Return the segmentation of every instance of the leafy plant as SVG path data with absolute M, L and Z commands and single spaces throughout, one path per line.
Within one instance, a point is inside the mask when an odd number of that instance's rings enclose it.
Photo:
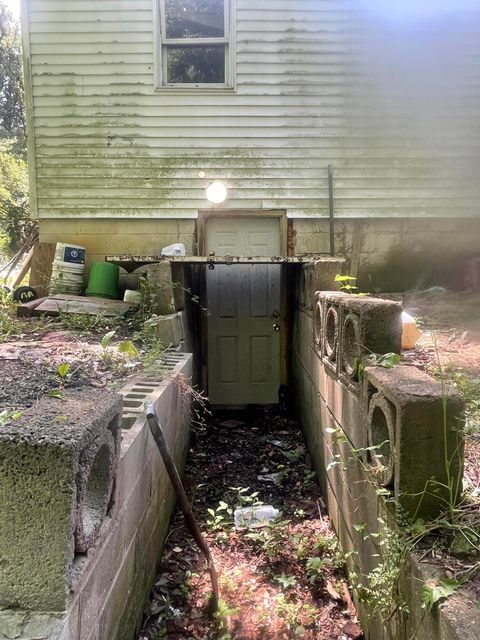
M 369 294 L 362 292 L 357 292 L 359 288 L 355 285 L 357 278 L 353 276 L 337 274 L 334 280 L 336 283 L 340 283 L 340 290 L 346 293 L 353 295 L 360 296 L 365 296 Z
M 96 315 L 75 313 L 71 313 L 61 309 L 57 320 L 66 330 L 78 332 L 82 334 L 90 334 L 97 331 L 104 330 L 106 326 L 110 325 L 111 327 L 112 318 L 107 318 L 101 313 Z
M 421 599 L 423 607 L 430 611 L 434 608 L 435 605 L 447 599 L 458 590 L 462 583 L 452 579 L 445 579 L 435 583 L 428 583 L 424 585 L 421 591 Z
M 293 576 L 288 576 L 283 571 L 280 575 L 274 576 L 275 581 L 282 585 L 285 589 L 296 586 L 297 582 L 296 578 Z
M 55 389 L 53 390 L 49 390 L 47 394 L 48 396 L 49 397 L 63 400 L 65 398 L 65 394 L 59 389 Z
M 217 604 L 217 608 L 213 615 L 216 621 L 217 627 L 220 633 L 218 636 L 218 640 L 227 640 L 231 637 L 228 631 L 228 621 L 230 617 L 236 614 L 239 610 L 238 608 L 230 607 L 226 601 L 222 598 L 220 598 Z
M 100 342 L 103 352 L 102 350 L 101 358 L 105 365 L 116 367 L 119 374 L 124 374 L 126 367 L 125 357 L 129 360 L 136 358 L 138 355 L 138 350 L 135 346 L 132 341 L 128 340 L 121 341 L 114 349 L 111 345 L 113 339 L 116 334 L 114 329 L 103 336 Z
M 228 504 L 223 501 L 220 501 L 218 506 L 215 510 L 211 508 L 206 509 L 209 515 L 207 519 L 207 524 L 210 529 L 215 532 L 222 531 L 226 528 L 225 527 L 231 524 L 231 518 L 233 514 L 233 510 Z
M 303 637 L 305 634 L 305 626 L 314 623 L 316 612 L 314 608 L 307 604 L 292 602 L 287 600 L 284 594 L 279 594 L 276 596 L 275 609 L 278 617 L 282 619 L 287 629 L 292 632 L 298 637 Z
M 105 353 L 109 347 L 112 340 L 116 333 L 115 329 L 114 331 L 110 331 L 103 336 L 100 343 L 103 349 Z
M 10 336 L 15 335 L 18 331 L 19 325 L 9 312 L 0 308 L 0 342 L 6 341 Z
M 337 274 L 334 280 L 336 283 L 340 283 L 340 289 L 347 293 L 354 293 L 358 289 L 355 285 L 357 278 L 349 275 L 345 275 Z
M 64 384 L 68 379 L 71 366 L 69 363 L 64 363 L 60 365 L 59 365 L 57 369 L 57 373 L 61 380 Z
M 8 423 L 12 421 L 16 420 L 20 418 L 22 414 L 21 412 L 16 410 L 5 409 L 0 412 L 0 427 L 4 426 Z

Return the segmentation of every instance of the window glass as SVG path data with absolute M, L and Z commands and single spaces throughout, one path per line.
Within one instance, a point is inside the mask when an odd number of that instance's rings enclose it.
M 212 38 L 225 36 L 224 23 L 224 0 L 165 0 L 166 20 L 166 38 Z
M 190 46 L 186 47 L 174 46 L 168 46 L 167 51 L 167 83 L 225 83 L 225 48 L 223 45 L 217 46 L 206 46 Z

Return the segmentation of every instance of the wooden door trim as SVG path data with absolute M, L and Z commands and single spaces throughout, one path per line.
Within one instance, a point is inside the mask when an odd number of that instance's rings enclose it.
M 280 256 L 288 256 L 288 222 L 286 210 L 225 209 L 216 209 L 205 210 L 203 209 L 198 211 L 197 230 L 197 237 L 198 255 L 205 256 L 206 238 L 206 226 L 209 219 L 214 218 L 229 218 L 233 219 L 242 218 L 279 219 L 279 228 Z

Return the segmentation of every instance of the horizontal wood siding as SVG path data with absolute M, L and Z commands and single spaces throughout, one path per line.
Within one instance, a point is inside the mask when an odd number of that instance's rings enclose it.
M 328 215 L 327 164 L 333 164 L 336 215 L 346 217 L 479 216 L 480 98 L 480 13 L 464 19 L 398 24 L 371 18 L 359 0 L 236 0 L 236 92 L 154 91 L 154 0 L 28 0 L 29 47 L 32 77 L 38 209 L 39 217 L 195 217 L 199 209 L 207 207 L 203 189 L 214 179 L 224 180 L 229 189 L 229 208 L 286 208 L 290 216 Z

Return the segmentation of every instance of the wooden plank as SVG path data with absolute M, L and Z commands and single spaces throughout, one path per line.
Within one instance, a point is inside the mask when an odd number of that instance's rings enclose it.
M 20 305 L 17 308 L 17 317 L 28 317 L 32 315 L 35 308 L 42 304 L 47 298 L 46 297 L 42 297 Z
M 51 299 L 60 300 L 69 302 L 81 302 L 89 304 L 94 304 L 101 307 L 106 307 L 113 308 L 117 307 L 120 309 L 131 306 L 130 304 L 120 300 L 116 300 L 94 296 L 79 296 L 67 294 L 57 294 L 48 297 Z
M 124 315 L 131 306 L 127 303 L 122 303 L 118 301 L 109 301 L 109 304 L 99 304 L 95 302 L 81 300 L 47 298 L 38 306 L 33 310 L 32 315 L 39 316 L 43 315 L 58 316 L 61 312 L 91 315 L 102 315 L 108 317 L 112 317 Z
M 34 248 L 34 254 L 33 252 L 29 285 L 36 290 L 39 296 L 48 296 L 48 285 L 51 277 L 52 267 L 52 263 L 54 258 L 56 243 L 37 243 Z
M 17 275 L 12 285 L 13 290 L 14 289 L 21 284 L 25 276 L 30 269 L 32 262 L 33 255 L 35 247 L 32 247 L 29 251 L 20 270 Z

